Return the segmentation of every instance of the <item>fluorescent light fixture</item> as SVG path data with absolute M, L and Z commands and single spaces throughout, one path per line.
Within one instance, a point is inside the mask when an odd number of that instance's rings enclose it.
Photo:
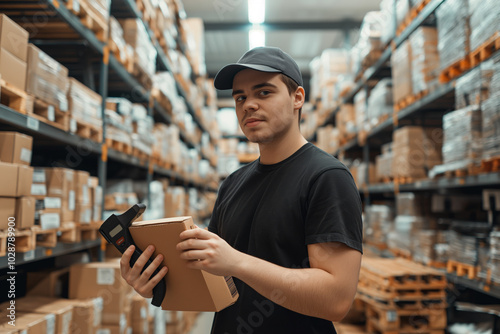
M 250 23 L 255 24 L 261 24 L 264 22 L 265 18 L 265 0 L 248 0 L 248 19 Z
M 254 49 L 252 48 L 258 47 L 265 46 L 265 38 L 266 40 L 265 31 L 260 27 L 254 27 L 249 30 L 249 49 Z

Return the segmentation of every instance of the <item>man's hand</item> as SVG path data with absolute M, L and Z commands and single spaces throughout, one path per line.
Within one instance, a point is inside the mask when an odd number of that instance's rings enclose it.
M 225 276 L 234 275 L 235 268 L 241 259 L 242 253 L 234 249 L 224 240 L 217 235 L 201 228 L 192 229 L 184 231 L 180 234 L 181 242 L 177 244 L 177 248 L 181 253 L 181 258 L 188 261 L 188 267 L 192 269 L 200 269 L 219 276 Z
M 135 291 L 145 298 L 151 298 L 153 295 L 153 289 L 161 279 L 165 276 L 168 271 L 168 268 L 164 266 L 155 276 L 151 277 L 154 271 L 160 266 L 163 259 L 163 257 L 160 253 L 145 270 L 141 273 L 144 266 L 153 253 L 154 251 L 154 246 L 150 245 L 140 256 L 132 268 L 130 266 L 130 260 L 135 249 L 135 245 L 131 245 L 123 254 L 120 261 L 121 275 L 129 285 L 133 287 Z

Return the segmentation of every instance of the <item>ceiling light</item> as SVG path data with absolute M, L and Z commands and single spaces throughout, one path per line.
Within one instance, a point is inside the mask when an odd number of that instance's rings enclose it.
M 254 27 L 249 30 L 249 49 L 254 49 L 252 48 L 258 47 L 265 46 L 265 40 L 266 36 L 265 35 L 265 31 L 260 27 Z
M 250 23 L 255 24 L 260 24 L 264 22 L 265 18 L 265 0 L 248 0 L 248 19 Z

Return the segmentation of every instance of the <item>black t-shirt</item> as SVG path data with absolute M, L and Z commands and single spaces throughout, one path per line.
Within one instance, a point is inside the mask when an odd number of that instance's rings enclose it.
M 335 158 L 308 142 L 291 156 L 283 161 L 272 165 L 263 165 L 257 160 L 241 168 L 229 176 L 221 185 L 208 230 L 219 235 L 237 250 L 287 268 L 309 268 L 307 245 L 325 242 L 341 242 L 352 248 L 362 252 L 362 232 L 361 203 L 358 190 L 348 169 Z M 326 320 L 300 314 L 279 306 L 258 293 L 245 283 L 234 278 L 240 297 L 235 304 L 215 314 L 212 330 L 213 334 L 288 333 L 335 333 L 332 323 Z

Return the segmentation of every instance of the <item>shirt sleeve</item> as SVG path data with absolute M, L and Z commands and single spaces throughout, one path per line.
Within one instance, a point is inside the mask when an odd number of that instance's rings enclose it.
M 328 242 L 340 242 L 352 248 L 362 252 L 362 217 L 361 202 L 359 192 L 351 175 L 347 170 L 341 169 L 330 169 L 321 173 L 313 182 L 310 189 L 308 197 L 308 206 L 305 225 L 306 245 L 310 244 Z

